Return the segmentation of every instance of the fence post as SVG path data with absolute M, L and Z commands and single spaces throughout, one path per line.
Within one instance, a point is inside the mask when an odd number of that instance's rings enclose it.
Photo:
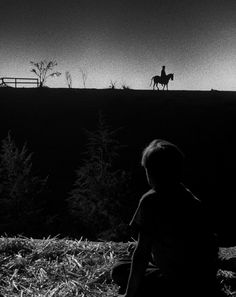
M 17 78 L 15 78 L 15 88 L 17 88 Z

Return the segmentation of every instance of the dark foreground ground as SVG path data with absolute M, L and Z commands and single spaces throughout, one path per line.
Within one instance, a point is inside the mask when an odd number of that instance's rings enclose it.
M 82 152 L 86 150 L 86 136 L 83 129 L 96 130 L 99 110 L 103 113 L 112 129 L 121 128 L 117 135 L 120 143 L 127 145 L 121 150 L 118 166 L 132 171 L 134 180 L 137 185 L 137 199 L 146 190 L 147 186 L 142 169 L 139 164 L 141 151 L 146 144 L 154 138 L 162 138 L 176 143 L 186 154 L 185 182 L 199 198 L 208 202 L 212 209 L 212 213 L 217 217 L 218 227 L 225 239 L 232 246 L 234 225 L 234 202 L 235 196 L 236 140 L 235 136 L 236 120 L 236 92 L 198 91 L 172 91 L 166 92 L 134 90 L 94 90 L 60 89 L 2 89 L 0 91 L 0 139 L 4 138 L 10 130 L 17 143 L 21 146 L 26 140 L 30 150 L 34 152 L 33 162 L 37 172 L 44 176 L 49 176 L 49 183 L 52 193 L 52 207 L 61 208 L 64 200 L 72 188 L 75 177 L 75 170 L 82 162 Z

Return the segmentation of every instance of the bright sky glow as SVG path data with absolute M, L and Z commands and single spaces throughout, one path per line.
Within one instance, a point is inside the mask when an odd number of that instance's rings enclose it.
M 166 66 L 166 73 L 175 73 L 175 80 L 169 84 L 169 89 L 202 90 L 218 89 L 223 90 L 236 90 L 236 0 L 206 0 L 198 1 L 184 0 L 180 1 L 162 0 L 131 1 L 119 0 L 75 0 L 66 1 L 60 0 L 50 0 L 46 2 L 31 0 L 2 0 L 0 6 L 0 76 L 34 77 L 30 70 L 29 60 L 38 61 L 42 59 L 55 59 L 58 63 L 57 70 L 63 73 L 61 77 L 48 80 L 48 87 L 66 87 L 65 72 L 69 71 L 72 75 L 73 87 L 78 88 L 83 87 L 80 68 L 87 72 L 88 76 L 86 84 L 87 88 L 105 88 L 109 86 L 111 80 L 117 83 L 117 88 L 124 84 L 135 89 L 149 89 L 150 80 L 153 75 L 160 74 L 162 64 Z

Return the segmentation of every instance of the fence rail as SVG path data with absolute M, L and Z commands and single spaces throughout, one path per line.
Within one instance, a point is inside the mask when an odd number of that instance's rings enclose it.
M 11 85 L 13 84 L 17 89 L 17 85 L 36 85 L 36 87 L 39 87 L 39 82 L 38 78 L 31 78 L 13 77 L 1 77 L 0 80 L 0 85 L 3 86 L 8 86 L 9 84 Z

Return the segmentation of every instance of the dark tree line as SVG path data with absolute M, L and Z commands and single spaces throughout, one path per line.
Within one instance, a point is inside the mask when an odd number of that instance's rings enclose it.
M 81 157 L 81 163 L 76 171 L 76 178 L 73 188 L 65 199 L 67 207 L 62 217 L 55 214 L 50 214 L 47 210 L 49 195 L 47 184 L 47 178 L 42 178 L 34 174 L 32 163 L 32 153 L 28 152 L 26 143 L 22 148 L 18 148 L 10 133 L 7 136 L 2 142 L 0 158 L 0 232 L 12 235 L 23 234 L 27 236 L 47 236 L 49 231 L 53 235 L 59 231 L 57 226 L 63 226 L 63 230 L 65 234 L 92 239 L 124 240 L 129 238 L 128 221 L 129 221 L 132 209 L 131 205 L 134 199 L 134 194 L 131 173 L 118 167 L 120 151 L 123 147 L 116 138 L 117 131 L 108 126 L 103 116 L 100 114 L 98 122 L 97 129 L 93 131 L 85 131 L 87 138 L 87 144 L 84 149 L 84 153 Z

